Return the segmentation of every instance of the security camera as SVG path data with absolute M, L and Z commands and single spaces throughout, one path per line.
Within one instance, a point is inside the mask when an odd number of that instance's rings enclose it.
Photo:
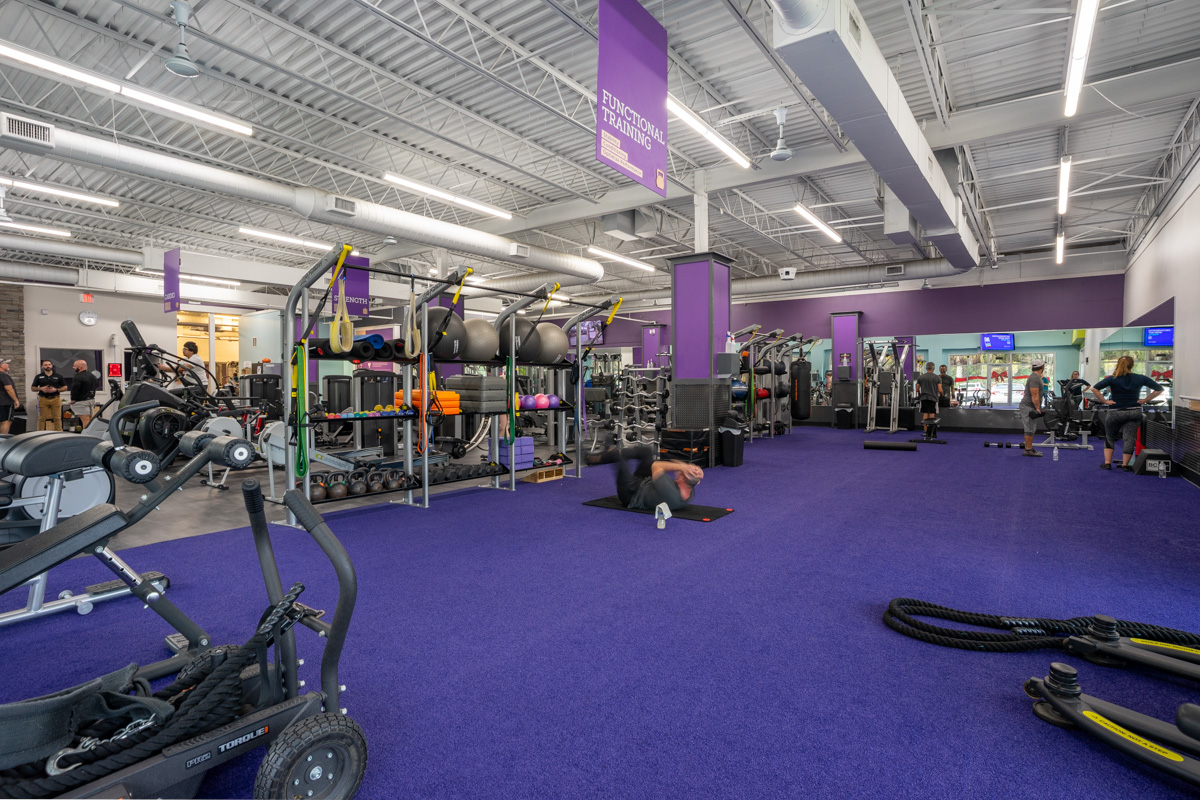
M 779 269 L 779 276 L 781 280 L 786 281 L 795 280 L 797 270 L 793 267 L 785 267 Z

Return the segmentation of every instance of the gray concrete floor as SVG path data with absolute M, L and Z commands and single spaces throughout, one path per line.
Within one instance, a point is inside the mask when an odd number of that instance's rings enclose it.
M 117 535 L 111 545 L 118 550 L 245 527 L 248 522 L 241 491 L 242 480 L 253 477 L 258 480 L 266 496 L 271 496 L 266 462 L 258 462 L 247 470 L 230 472 L 226 482 L 229 489 L 221 490 L 201 484 L 201 478 L 207 478 L 206 471 L 188 481 L 180 492 L 173 495 L 158 509 L 135 526 Z M 404 500 L 405 495 L 402 491 L 380 494 L 369 494 L 317 505 L 318 510 L 326 513 Z M 116 506 L 127 509 L 137 503 L 144 490 L 140 487 L 117 480 Z M 488 478 L 433 486 L 430 491 L 432 505 L 435 501 L 431 497 L 463 489 L 489 486 Z M 267 519 L 271 522 L 282 522 L 286 514 L 285 506 L 268 502 L 266 506 Z M 284 489 L 283 470 L 275 469 L 276 490 L 281 498 Z M 540 446 L 535 449 L 538 456 L 544 458 L 549 455 L 549 449 Z M 462 461 L 457 463 L 475 463 L 476 451 Z M 220 482 L 222 470 L 214 470 L 216 480 Z M 414 492 L 414 502 L 420 502 L 420 492 Z M 507 475 L 501 475 L 502 485 L 507 485 Z M 185 462 L 179 460 L 175 469 L 181 468 Z M 528 472 L 518 471 L 518 479 Z M 452 498 L 444 498 L 442 502 L 453 502 Z

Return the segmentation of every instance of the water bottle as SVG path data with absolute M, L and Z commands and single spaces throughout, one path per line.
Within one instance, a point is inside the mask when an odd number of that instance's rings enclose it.
M 1053 461 L 1057 462 L 1059 459 L 1059 450 L 1056 446 L 1053 451 Z

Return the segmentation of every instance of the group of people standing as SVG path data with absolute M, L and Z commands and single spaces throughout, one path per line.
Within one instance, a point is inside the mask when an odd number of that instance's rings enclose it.
M 83 359 L 73 362 L 73 374 L 69 381 L 56 371 L 52 362 L 48 360 L 41 361 L 41 370 L 32 382 L 31 389 L 38 397 L 38 430 L 62 430 L 63 410 L 63 394 L 67 394 L 68 409 L 85 427 L 94 413 L 97 379 Z M 11 358 L 0 358 L 0 435 L 9 433 L 13 418 L 22 405 L 10 373 Z

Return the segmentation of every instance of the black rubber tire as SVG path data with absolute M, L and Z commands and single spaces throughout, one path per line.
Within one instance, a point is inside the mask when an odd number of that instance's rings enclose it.
M 359 725 L 345 715 L 326 712 L 303 719 L 287 727 L 270 746 L 257 774 L 253 795 L 256 800 L 280 800 L 298 797 L 308 799 L 312 790 L 311 800 L 349 800 L 355 796 L 366 770 L 368 752 L 365 737 Z M 335 772 L 332 780 L 328 778 L 330 764 Z

